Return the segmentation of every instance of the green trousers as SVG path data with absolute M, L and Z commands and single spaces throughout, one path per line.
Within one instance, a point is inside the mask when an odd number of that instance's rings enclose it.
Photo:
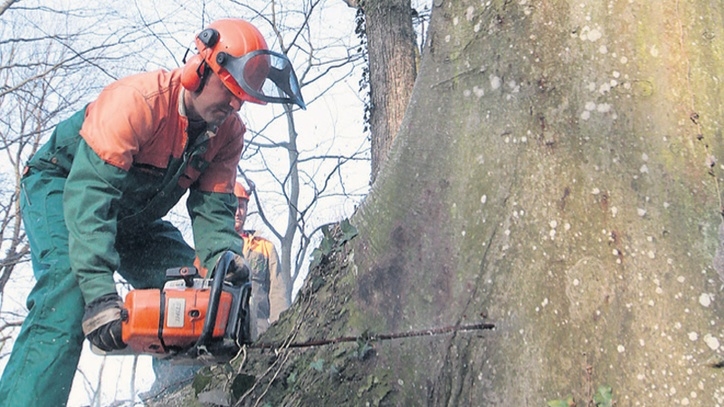
M 29 312 L 15 341 L 13 349 L 0 381 L 0 404 L 5 407 L 49 407 L 66 405 L 82 348 L 84 337 L 80 326 L 85 306 L 80 290 L 70 267 L 68 247 L 68 235 L 63 214 L 62 198 L 65 179 L 61 174 L 34 170 L 23 178 L 21 196 L 22 216 L 31 251 L 32 265 L 36 283 L 29 295 L 26 304 Z M 146 225 L 138 225 L 127 230 L 118 230 L 116 245 L 121 261 L 119 273 L 135 288 L 161 287 L 165 281 L 165 269 L 193 264 L 195 251 L 185 242 L 180 232 L 167 221 L 158 220 Z

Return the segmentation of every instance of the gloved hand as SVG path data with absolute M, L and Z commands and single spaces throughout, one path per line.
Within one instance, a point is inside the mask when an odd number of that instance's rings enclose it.
M 240 286 L 248 282 L 250 278 L 250 268 L 248 263 L 245 258 L 237 254 L 235 254 L 228 268 L 225 280 L 235 286 Z
M 92 301 L 86 305 L 82 325 L 83 333 L 90 342 L 98 348 L 107 352 L 124 348 L 127 346 L 122 339 L 122 322 L 128 318 L 128 314 L 119 295 L 115 293 L 111 293 L 100 297 Z

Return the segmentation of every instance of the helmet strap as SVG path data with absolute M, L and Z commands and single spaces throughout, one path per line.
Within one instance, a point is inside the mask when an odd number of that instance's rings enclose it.
M 198 94 L 202 91 L 212 71 L 212 70 L 205 60 L 197 67 L 197 74 L 200 79 L 198 88 L 194 92 Z

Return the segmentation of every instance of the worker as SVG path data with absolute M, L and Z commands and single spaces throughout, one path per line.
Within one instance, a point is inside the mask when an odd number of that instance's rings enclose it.
M 280 314 L 290 307 L 292 286 L 290 273 L 280 268 L 277 250 L 272 242 L 258 235 L 252 230 L 244 230 L 250 195 L 241 183 L 237 182 L 233 191 L 238 201 L 235 219 L 235 230 L 243 238 L 243 254 L 251 270 L 252 293 L 250 298 L 251 332 L 252 339 L 256 339 L 267 330 L 270 324 L 278 320 Z
M 233 194 L 236 170 L 242 152 L 245 127 L 237 113 L 244 102 L 294 104 L 305 107 L 294 70 L 286 56 L 270 51 L 260 31 L 250 23 L 236 18 L 215 21 L 195 37 L 196 52 L 181 68 L 142 73 L 123 78 L 105 87 L 94 101 L 56 126 L 49 140 L 28 161 L 23 175 L 20 202 L 36 282 L 27 299 L 28 312 L 0 381 L 0 403 L 5 407 L 66 406 L 85 336 L 97 348 L 107 351 L 125 348 L 121 334 L 121 322 L 127 315 L 117 291 L 113 273 L 117 272 L 136 289 L 163 287 L 166 269 L 191 264 L 197 255 L 209 270 L 227 249 L 237 253 L 231 273 L 243 273 L 242 242 L 233 225 L 237 202 Z M 196 252 L 186 243 L 176 227 L 162 219 L 188 190 L 187 206 L 193 230 Z

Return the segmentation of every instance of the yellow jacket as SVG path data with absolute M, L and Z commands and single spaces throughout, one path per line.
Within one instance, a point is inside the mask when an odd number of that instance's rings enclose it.
M 243 254 L 250 266 L 251 270 L 252 293 L 250 301 L 250 309 L 252 318 L 251 329 L 254 341 L 260 335 L 265 332 L 271 323 L 277 320 L 282 312 L 290 307 L 292 286 L 290 273 L 284 273 L 279 265 L 278 254 L 272 242 L 262 237 L 255 235 L 255 231 L 243 231 L 241 235 L 243 242 Z

